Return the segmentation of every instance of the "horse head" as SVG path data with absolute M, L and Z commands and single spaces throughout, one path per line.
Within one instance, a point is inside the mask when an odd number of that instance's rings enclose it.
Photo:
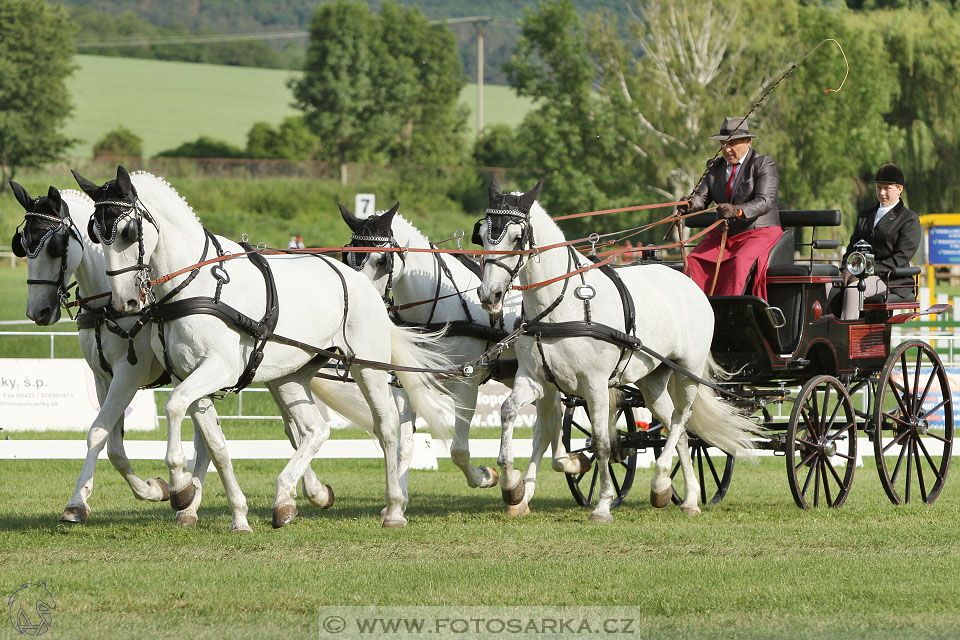
M 28 295 L 26 315 L 38 325 L 45 326 L 57 322 L 61 317 L 60 304 L 69 295 L 67 284 L 80 264 L 83 254 L 83 243 L 79 232 L 71 219 L 68 205 L 55 187 L 50 186 L 47 195 L 32 198 L 21 184 L 11 181 L 10 185 L 18 201 L 25 210 L 24 221 L 10 241 L 14 255 L 27 258 L 28 268 Z
M 542 178 L 531 190 L 524 192 L 501 192 L 495 176 L 488 187 L 489 204 L 484 217 L 475 224 L 473 235 L 473 241 L 487 251 L 505 252 L 500 256 L 482 255 L 483 277 L 478 293 L 480 301 L 486 311 L 495 314 L 501 311 L 504 297 L 524 264 L 524 255 L 517 252 L 532 248 L 534 244 L 533 232 L 530 220 L 530 212 L 543 186 Z M 500 267 L 494 269 L 487 266 Z
M 157 246 L 159 239 L 159 228 L 153 217 L 141 202 L 127 170 L 122 166 L 118 166 L 116 178 L 100 185 L 91 182 L 75 171 L 71 171 L 82 190 L 94 200 L 95 210 L 88 226 L 88 235 L 92 241 L 105 245 L 104 255 L 107 269 L 106 274 L 110 277 L 113 303 L 117 310 L 127 312 L 138 312 L 146 305 L 149 293 L 149 260 Z
M 365 219 L 358 218 L 344 205 L 338 204 L 342 217 L 352 231 L 350 243 L 344 246 L 343 261 L 357 271 L 364 273 L 374 284 L 382 297 L 388 299 L 394 278 L 398 277 L 405 259 L 403 253 L 389 251 L 379 252 L 366 252 L 348 251 L 352 247 L 382 248 L 399 246 L 394 237 L 392 229 L 393 219 L 399 207 L 398 201 L 391 209 L 372 215 Z M 395 258 L 396 254 L 400 256 L 399 269 Z

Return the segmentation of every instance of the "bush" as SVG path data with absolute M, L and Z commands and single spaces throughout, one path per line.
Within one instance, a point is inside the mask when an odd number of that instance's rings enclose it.
M 175 148 L 163 151 L 157 154 L 156 157 L 188 158 L 243 158 L 248 156 L 242 149 L 227 142 L 206 136 L 200 136 L 194 141 L 186 142 Z
M 125 157 L 142 158 L 143 154 L 142 148 L 143 140 L 133 132 L 123 126 L 119 126 L 103 135 L 93 146 L 93 158 L 108 157 Z

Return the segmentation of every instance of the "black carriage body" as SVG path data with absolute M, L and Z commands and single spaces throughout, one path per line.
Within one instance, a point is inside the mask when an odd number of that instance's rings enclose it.
M 712 353 L 718 363 L 734 374 L 729 382 L 753 385 L 799 383 L 819 374 L 861 377 L 880 372 L 889 353 L 891 330 L 887 310 L 891 305 L 871 305 L 879 308 L 856 320 L 842 321 L 833 313 L 827 293 L 827 284 L 839 285 L 839 268 L 833 264 L 815 263 L 812 258 L 798 262 L 794 259 L 800 227 L 812 227 L 815 237 L 817 227 L 840 225 L 840 210 L 817 210 L 813 211 L 781 211 L 784 234 L 771 252 L 767 278 L 768 301 L 752 296 L 719 296 L 709 298 L 716 317 Z M 818 241 L 813 237 L 811 249 L 837 246 L 835 242 Z

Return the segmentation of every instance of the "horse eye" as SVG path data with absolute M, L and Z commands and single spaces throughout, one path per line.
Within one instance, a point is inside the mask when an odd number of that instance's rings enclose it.
M 138 220 L 132 220 L 123 228 L 122 236 L 126 241 L 131 243 L 137 241 L 140 233 L 140 226 Z

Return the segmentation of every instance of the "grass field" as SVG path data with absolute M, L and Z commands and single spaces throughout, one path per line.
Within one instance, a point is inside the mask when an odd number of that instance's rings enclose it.
M 105 133 L 119 125 L 125 126 L 143 139 L 145 155 L 149 156 L 204 135 L 218 138 L 242 147 L 246 145 L 246 134 L 254 123 L 260 121 L 277 124 L 285 117 L 299 113 L 291 106 L 293 98 L 286 81 L 298 74 L 290 71 L 98 56 L 80 55 L 75 57 L 78 68 L 67 83 L 75 105 L 75 111 L 66 128 L 65 134 L 83 141 L 72 149 L 72 156 L 89 157 L 93 143 Z M 530 108 L 531 101 L 517 97 L 509 87 L 487 85 L 484 89 L 485 123 L 492 124 L 502 122 L 515 125 Z M 466 85 L 460 99 L 476 114 L 476 85 Z M 472 136 L 476 130 L 476 116 L 472 115 L 467 124 Z
M 0 588 L 10 594 L 24 582 L 46 582 L 57 604 L 49 637 L 317 638 L 319 613 L 331 605 L 626 606 L 640 638 L 734 637 L 739 638 L 943 638 L 960 636 L 960 539 L 955 532 L 960 510 L 959 492 L 948 489 L 934 507 L 894 507 L 884 498 L 871 463 L 858 472 L 853 494 L 844 509 L 803 512 L 793 507 L 779 458 L 756 466 L 739 465 L 727 500 L 691 520 L 674 507 L 656 511 L 645 502 L 649 471 L 639 472 L 634 491 L 609 527 L 585 523 L 587 513 L 573 505 L 561 475 L 544 471 L 531 515 L 519 520 L 505 515 L 496 491 L 468 490 L 458 470 L 443 462 L 440 472 L 414 472 L 411 479 L 410 525 L 404 530 L 381 530 L 376 515 L 383 504 L 381 463 L 348 461 L 313 463 L 323 479 L 336 489 L 338 501 L 329 512 L 301 505 L 301 517 L 282 530 L 272 530 L 269 523 L 274 477 L 281 463 L 240 461 L 235 465 L 249 502 L 253 535 L 228 535 L 229 516 L 218 479 L 210 473 L 199 525 L 191 531 L 175 527 L 168 505 L 136 502 L 118 475 L 103 468 L 92 502 L 94 512 L 86 526 L 65 526 L 56 522 L 81 463 L 5 461 L 0 469 Z M 136 465 L 143 477 L 163 474 L 161 462 Z M 0 638 L 19 637 L 9 625 L 0 622 Z

